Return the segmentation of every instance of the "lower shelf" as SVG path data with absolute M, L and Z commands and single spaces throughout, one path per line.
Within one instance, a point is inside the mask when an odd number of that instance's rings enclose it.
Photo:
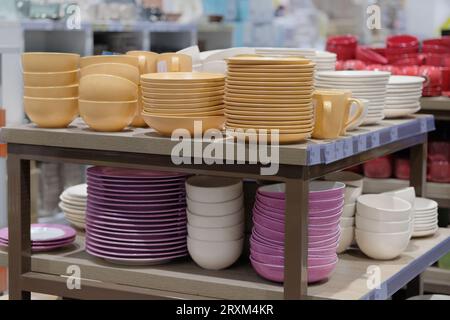
M 429 269 L 423 274 L 424 292 L 430 292 L 438 294 L 443 294 L 450 295 L 450 270 L 441 269 L 434 267 Z
M 68 276 L 67 271 L 69 266 L 76 265 L 80 267 L 82 279 L 92 280 L 105 285 L 116 284 L 122 287 L 139 288 L 157 290 L 164 292 L 163 296 L 176 296 L 176 294 L 219 299 L 235 299 L 239 300 L 260 299 L 283 299 L 283 289 L 282 285 L 269 282 L 259 277 L 245 260 L 228 269 L 221 271 L 207 271 L 200 268 L 190 260 L 182 260 L 165 265 L 150 267 L 126 267 L 113 265 L 88 255 L 84 250 L 84 238 L 80 236 L 74 245 L 66 249 L 45 254 L 35 254 L 32 258 L 32 272 L 42 274 L 64 277 Z M 377 261 L 369 259 L 356 250 L 352 250 L 340 256 L 340 260 L 335 272 L 329 281 L 320 284 L 312 285 L 308 288 L 308 295 L 317 298 L 344 300 L 371 299 L 386 299 L 405 285 L 445 254 L 450 251 L 450 229 L 440 229 L 434 237 L 412 240 L 409 247 L 403 255 L 394 261 Z M 379 279 L 381 284 L 378 289 L 368 286 L 368 268 L 374 266 L 379 268 Z M 0 255 L 0 265 L 7 265 L 8 252 L 2 251 Z

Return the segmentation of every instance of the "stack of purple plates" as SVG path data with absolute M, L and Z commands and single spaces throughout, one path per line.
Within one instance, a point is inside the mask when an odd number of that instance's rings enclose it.
M 128 265 L 145 265 L 162 264 L 187 255 L 186 199 L 185 190 L 186 175 L 175 173 L 101 167 L 92 167 L 87 170 L 87 189 L 88 193 L 86 219 L 86 251 L 94 256 L 105 259 L 113 263 Z
M 62 225 L 50 224 L 32 224 L 30 229 L 31 235 L 31 239 L 32 251 L 37 252 L 41 252 L 48 251 L 56 249 L 67 246 L 71 244 L 75 241 L 76 236 L 76 232 L 73 228 L 66 226 Z M 8 247 L 8 228 L 4 228 L 0 230 L 0 246 Z
M 343 213 L 345 184 L 337 182 L 323 182 L 317 181 L 310 184 L 309 204 L 308 249 L 308 282 L 313 283 L 327 279 L 335 269 L 338 259 L 336 252 L 340 237 L 340 218 Z M 278 282 L 284 282 L 284 263 L 285 201 L 285 184 L 277 184 L 262 187 L 257 191 L 256 201 L 253 212 L 253 218 L 254 226 L 250 242 L 251 246 L 251 263 L 256 272 L 264 278 Z

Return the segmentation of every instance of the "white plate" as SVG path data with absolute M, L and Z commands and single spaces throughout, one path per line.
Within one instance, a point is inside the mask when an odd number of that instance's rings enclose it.
M 391 76 L 389 79 L 389 84 L 392 85 L 399 85 L 418 84 L 422 84 L 426 81 L 425 80 L 423 77 L 409 76 Z
M 387 119 L 394 118 L 405 117 L 416 113 L 420 111 L 421 107 L 414 109 L 386 109 L 385 108 L 384 113 Z
M 376 124 L 380 122 L 386 117 L 383 116 L 385 115 L 381 116 L 377 118 L 375 118 L 367 117 L 364 121 L 362 125 L 364 126 L 367 125 L 371 125 Z
M 395 108 L 396 109 L 414 109 L 421 108 L 421 104 L 419 103 L 412 103 L 408 104 L 386 104 L 386 108 L 391 109 Z
M 414 208 L 415 211 L 430 211 L 434 210 L 438 208 L 438 204 L 436 201 L 424 198 L 416 198 Z
M 317 74 L 317 75 L 322 77 L 337 78 L 367 78 L 371 79 L 376 78 L 382 78 L 388 80 L 391 74 L 390 72 L 374 71 L 358 71 L 354 70 L 356 71 L 345 71 L 323 72 Z
M 81 184 L 69 188 L 64 191 L 63 194 L 63 195 L 69 197 L 67 198 L 80 199 L 86 199 L 87 197 L 87 185 L 85 184 Z
M 434 235 L 439 229 L 439 227 L 436 227 L 435 229 L 428 231 L 423 231 L 413 232 L 413 233 L 412 237 L 415 238 L 430 236 Z

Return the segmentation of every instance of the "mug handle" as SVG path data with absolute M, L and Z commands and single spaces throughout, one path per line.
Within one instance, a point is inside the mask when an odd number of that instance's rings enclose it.
M 180 60 L 178 56 L 172 56 L 171 59 L 170 72 L 180 72 Z
M 361 116 L 363 115 L 364 107 L 364 103 L 358 99 L 350 98 L 348 102 L 351 106 L 353 103 L 357 104 L 358 108 L 357 112 L 356 113 L 353 117 L 353 118 L 348 121 L 345 125 L 345 127 L 346 129 L 353 125 L 355 123 L 360 120 Z

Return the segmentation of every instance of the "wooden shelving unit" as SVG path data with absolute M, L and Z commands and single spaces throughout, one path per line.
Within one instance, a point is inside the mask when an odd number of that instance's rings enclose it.
M 0 253 L 0 263 L 9 265 L 10 275 L 10 298 L 15 299 L 28 299 L 31 291 L 78 299 L 104 298 L 141 299 L 165 298 L 286 299 L 318 298 L 341 299 L 386 299 L 417 277 L 429 266 L 450 250 L 450 230 L 442 229 L 433 237 L 413 240 L 408 250 L 399 258 L 393 261 L 383 262 L 368 259 L 359 252 L 353 251 L 341 256 L 336 272 L 327 283 L 307 286 L 307 239 L 309 182 L 331 172 L 342 170 L 369 160 L 410 147 L 413 155 L 411 185 L 416 187 L 417 194 L 421 195 L 425 186 L 425 168 L 427 133 L 434 128 L 434 119 L 430 116 L 415 116 L 408 119 L 384 121 L 376 126 L 364 127 L 340 139 L 332 141 L 311 141 L 295 145 L 279 146 L 279 170 L 276 176 L 262 176 L 260 164 L 206 165 L 174 165 L 171 159 L 171 149 L 177 142 L 159 136 L 150 129 L 140 129 L 119 133 L 106 133 L 92 132 L 81 122 L 76 122 L 68 129 L 38 129 L 33 124 L 2 129 L 0 138 L 8 143 L 9 207 L 9 253 Z M 31 254 L 29 227 L 29 165 L 32 160 L 161 170 L 286 182 L 285 283 L 281 285 L 265 281 L 254 272 L 246 258 L 228 270 L 213 272 L 201 269 L 189 260 L 182 260 L 165 265 L 150 267 L 126 267 L 113 265 L 90 256 L 84 250 L 84 240 L 81 235 L 73 247 L 50 254 Z M 78 265 L 81 269 L 82 290 L 68 290 L 66 284 L 68 265 Z M 381 273 L 381 288 L 369 289 L 367 285 L 367 268 L 374 265 L 379 266 Z

